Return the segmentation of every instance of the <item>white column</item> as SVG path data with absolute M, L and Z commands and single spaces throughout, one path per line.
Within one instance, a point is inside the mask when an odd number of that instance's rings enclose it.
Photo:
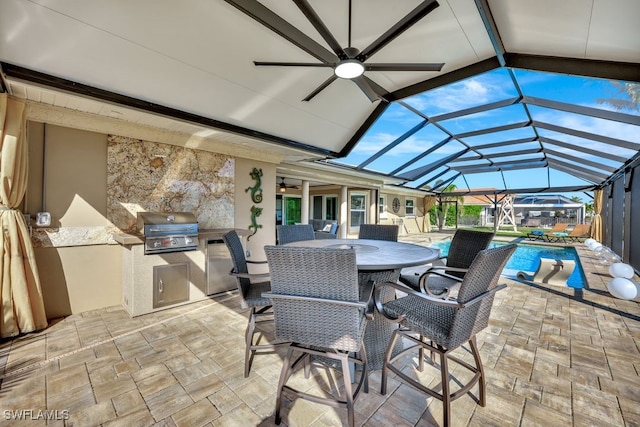
M 340 214 L 339 219 L 340 223 L 339 234 L 339 238 L 347 238 L 348 232 L 348 201 L 348 186 L 341 186 L 340 205 Z
M 378 191 L 375 189 L 371 189 L 369 192 L 369 197 L 370 201 L 369 206 L 369 223 L 373 224 L 377 224 L 378 220 Z
M 309 208 L 310 204 L 309 187 L 309 181 L 302 180 L 302 186 L 301 190 L 302 194 L 301 207 L 301 224 L 309 224 Z

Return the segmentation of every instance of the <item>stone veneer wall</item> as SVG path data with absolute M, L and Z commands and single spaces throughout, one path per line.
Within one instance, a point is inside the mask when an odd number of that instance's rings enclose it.
M 32 243 L 34 248 L 82 246 L 86 245 L 117 244 L 113 237 L 113 233 L 136 232 L 137 211 L 156 211 L 193 212 L 197 217 L 200 229 L 234 227 L 234 205 L 235 159 L 227 155 L 112 135 L 108 135 L 107 154 L 107 219 L 110 224 L 105 226 L 48 228 L 32 227 Z
M 230 228 L 234 226 L 234 178 L 235 160 L 228 156 L 204 151 L 145 141 L 124 137 L 108 135 L 107 192 L 107 219 L 123 232 L 136 232 L 136 213 L 142 211 L 169 212 L 193 212 L 197 217 L 200 229 L 219 228 Z

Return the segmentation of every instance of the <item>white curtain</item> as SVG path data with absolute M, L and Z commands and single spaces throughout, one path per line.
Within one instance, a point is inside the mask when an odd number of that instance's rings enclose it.
M 34 253 L 30 237 L 23 214 L 17 209 L 25 194 L 27 180 L 28 152 L 25 140 L 25 103 L 2 92 L 0 96 L 0 230 L 0 283 L 2 310 L 0 321 L 0 336 L 4 338 L 45 328 L 47 323 L 42 294 Z

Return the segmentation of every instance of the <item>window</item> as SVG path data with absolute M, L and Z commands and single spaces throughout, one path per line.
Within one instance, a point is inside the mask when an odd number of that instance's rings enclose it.
M 384 196 L 380 196 L 379 199 L 379 218 L 383 219 L 387 218 L 387 214 L 386 197 Z
M 409 217 L 414 216 L 415 216 L 414 205 L 415 207 L 415 200 L 413 199 L 408 199 L 408 197 L 405 201 L 405 216 Z
M 366 223 L 366 210 L 367 202 L 365 194 L 352 193 L 350 196 L 350 228 L 352 232 L 358 230 L 360 225 Z

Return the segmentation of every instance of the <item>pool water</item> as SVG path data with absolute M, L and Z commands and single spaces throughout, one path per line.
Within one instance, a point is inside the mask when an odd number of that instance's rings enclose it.
M 575 260 L 575 269 L 567 281 L 567 286 L 575 288 L 583 288 L 585 281 L 584 274 L 576 250 L 572 247 L 545 247 L 536 245 L 518 244 L 516 250 L 506 265 L 502 275 L 509 277 L 516 277 L 517 272 L 522 271 L 532 275 L 538 269 L 540 262 L 540 258 L 544 258 L 566 260 Z M 442 257 L 447 255 L 451 241 L 436 242 L 429 246 L 440 249 Z M 507 244 L 500 242 L 492 242 L 489 247 L 494 247 Z

